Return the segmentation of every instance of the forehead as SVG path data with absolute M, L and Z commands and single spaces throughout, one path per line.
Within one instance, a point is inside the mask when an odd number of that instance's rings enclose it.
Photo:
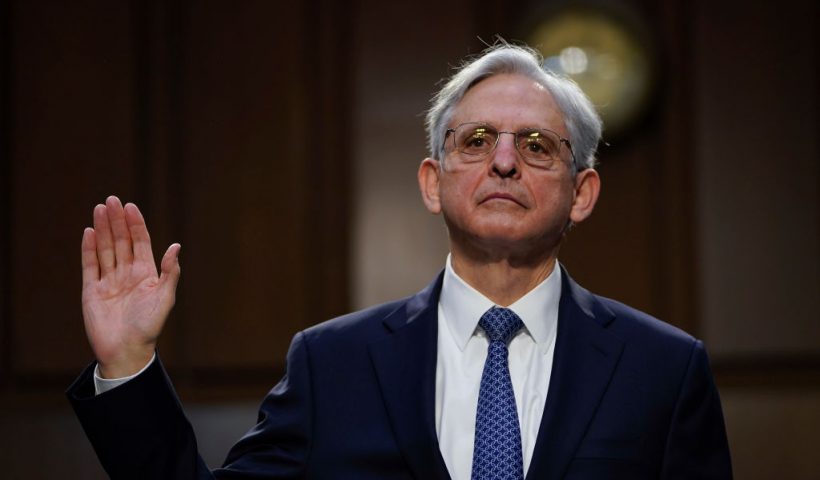
M 471 88 L 456 105 L 451 122 L 452 126 L 467 122 L 482 122 L 489 123 L 500 129 L 517 129 L 527 127 L 538 127 L 550 129 L 565 135 L 563 115 L 552 96 L 546 88 L 531 78 L 516 74 L 498 74 L 483 80 Z

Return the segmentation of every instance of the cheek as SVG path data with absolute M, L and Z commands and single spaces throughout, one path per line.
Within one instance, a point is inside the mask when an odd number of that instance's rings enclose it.
M 440 192 L 443 209 L 454 210 L 462 211 L 469 210 L 473 205 L 473 197 L 480 180 L 462 173 L 458 175 L 448 175 L 440 182 Z
M 537 205 L 538 210 L 552 215 L 563 216 L 568 216 L 572 206 L 574 193 L 572 185 L 565 182 L 542 183 L 537 190 L 531 190 L 534 199 Z

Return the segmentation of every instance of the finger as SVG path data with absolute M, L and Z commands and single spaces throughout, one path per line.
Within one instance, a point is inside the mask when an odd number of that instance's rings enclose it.
M 125 218 L 133 245 L 133 252 L 135 261 L 142 262 L 149 262 L 154 265 L 154 261 L 149 233 L 143 216 L 137 206 L 132 203 L 127 203 L 124 208 Z
M 173 295 L 180 276 L 181 270 L 178 257 L 181 249 L 181 245 L 177 243 L 173 243 L 166 251 L 161 261 L 161 268 L 160 283 L 166 294 Z
M 93 215 L 96 246 L 96 251 L 99 263 L 101 276 L 105 276 L 113 271 L 115 267 L 115 259 L 112 234 L 105 205 L 97 205 L 94 210 Z
M 123 207 L 118 197 L 114 196 L 109 196 L 106 200 L 106 208 L 114 242 L 114 249 L 116 257 L 116 266 L 121 266 L 130 265 L 133 259 L 133 252 L 131 238 L 125 218 Z
M 94 228 L 86 228 L 83 233 L 81 244 L 81 255 L 82 273 L 83 285 L 85 286 L 98 281 L 100 276 L 99 265 L 96 249 L 96 241 Z

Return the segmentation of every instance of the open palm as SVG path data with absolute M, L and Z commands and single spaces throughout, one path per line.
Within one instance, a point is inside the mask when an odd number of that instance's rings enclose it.
M 138 208 L 132 204 L 122 205 L 118 197 L 110 196 L 104 205 L 97 205 L 93 211 L 94 227 L 85 229 L 82 241 L 82 262 L 83 278 L 82 301 L 85 326 L 89 341 L 99 364 L 101 376 L 108 378 L 117 378 L 136 373 L 150 360 L 165 322 L 175 300 L 175 291 L 180 273 L 178 257 L 181 246 L 175 243 L 168 248 L 161 262 L 161 274 L 158 274 L 145 221 Z

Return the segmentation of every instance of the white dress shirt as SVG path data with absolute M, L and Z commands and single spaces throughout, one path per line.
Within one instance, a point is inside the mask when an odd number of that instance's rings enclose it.
M 478 325 L 481 316 L 495 304 L 464 281 L 453 270 L 450 257 L 448 255 L 438 309 L 438 335 L 435 419 L 440 451 L 453 480 L 469 480 L 471 476 L 475 429 L 475 420 L 480 384 L 489 343 L 485 333 Z M 522 438 L 524 475 L 528 471 L 546 400 L 553 361 L 561 285 L 561 272 L 556 261 L 554 269 L 546 279 L 520 299 L 508 307 L 520 317 L 526 327 L 511 340 L 509 347 L 509 366 Z

